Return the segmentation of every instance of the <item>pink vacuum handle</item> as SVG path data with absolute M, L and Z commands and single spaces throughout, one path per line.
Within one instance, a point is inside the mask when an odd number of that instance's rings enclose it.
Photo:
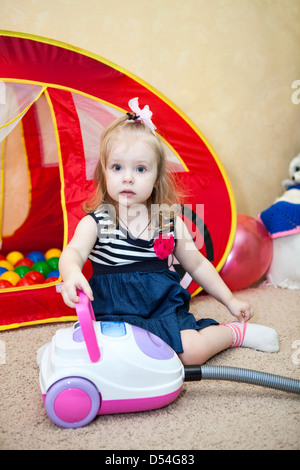
M 79 298 L 79 302 L 76 306 L 76 311 L 80 325 L 86 345 L 89 355 L 91 362 L 97 362 L 100 358 L 100 351 L 95 332 L 93 324 L 93 320 L 95 320 L 94 312 L 90 301 L 88 297 L 81 291 L 78 292 Z

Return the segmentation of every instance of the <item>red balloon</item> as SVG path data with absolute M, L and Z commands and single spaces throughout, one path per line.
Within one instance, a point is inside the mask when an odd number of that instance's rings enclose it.
M 224 265 L 219 274 L 230 290 L 235 291 L 248 287 L 257 281 L 265 274 L 269 267 L 273 256 L 273 247 L 272 240 L 264 225 L 259 221 L 247 215 L 241 214 L 237 214 L 237 225 L 235 237 L 232 249 Z

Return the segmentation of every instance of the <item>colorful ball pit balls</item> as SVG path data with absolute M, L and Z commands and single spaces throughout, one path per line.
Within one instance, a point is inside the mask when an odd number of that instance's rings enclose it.
M 21 252 L 17 251 L 11 251 L 11 252 L 7 254 L 6 258 L 11 264 L 15 266 L 15 264 L 19 261 L 24 258 L 24 256 Z
M 9 281 L 14 287 L 20 279 L 20 275 L 17 273 L 13 271 L 5 271 L 0 277 L 0 279 Z
M 12 283 L 4 279 L 1 279 L 0 277 L 0 289 L 4 289 L 14 287 Z
M 58 270 L 54 270 L 52 271 L 47 275 L 46 279 L 48 279 L 50 277 L 54 277 L 58 278 L 59 276 L 60 275 Z
M 45 283 L 47 283 L 56 282 L 58 279 L 60 275 L 58 270 L 54 270 L 50 272 L 46 278 Z
M 6 256 L 0 254 L 0 289 L 9 288 L 16 286 L 18 287 L 31 286 L 31 285 L 48 283 L 57 281 L 59 277 L 58 264 L 60 255 L 62 251 L 57 248 L 51 248 L 44 254 L 39 251 L 32 251 L 25 257 L 20 251 L 12 251 Z
M 45 261 L 45 257 L 43 253 L 39 251 L 31 251 L 27 256 L 27 258 L 31 259 L 34 263 L 36 263 L 40 261 Z
M 49 249 L 45 254 L 45 257 L 47 261 L 52 258 L 59 258 L 61 254 L 61 250 L 56 248 L 51 248 L 53 249 Z

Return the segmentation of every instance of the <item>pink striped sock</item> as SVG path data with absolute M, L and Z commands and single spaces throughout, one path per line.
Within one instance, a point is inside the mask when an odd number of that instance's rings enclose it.
M 247 326 L 247 323 L 233 322 L 228 324 L 224 324 L 224 326 L 226 326 L 230 328 L 233 334 L 233 341 L 229 348 L 241 347 L 243 344 Z
M 265 326 L 249 323 L 232 322 L 228 324 L 223 324 L 223 326 L 226 326 L 231 329 L 233 336 L 233 340 L 229 348 L 240 347 L 244 347 L 266 352 L 276 352 L 279 350 L 279 346 L 278 337 L 276 331 L 273 329 Z

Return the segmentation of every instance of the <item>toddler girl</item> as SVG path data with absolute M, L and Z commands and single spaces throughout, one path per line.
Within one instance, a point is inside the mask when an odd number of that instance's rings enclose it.
M 233 296 L 212 265 L 198 250 L 182 219 L 176 211 L 176 192 L 166 169 L 166 159 L 163 147 L 151 119 L 152 114 L 148 106 L 139 109 L 137 97 L 128 103 L 133 113 L 128 113 L 111 124 L 103 133 L 101 139 L 100 159 L 95 170 L 95 181 L 96 189 L 93 199 L 86 204 L 88 214 L 79 222 L 72 239 L 62 253 L 59 264 L 60 273 L 63 280 L 62 295 L 65 303 L 73 308 L 79 300 L 77 290 L 82 290 L 91 299 L 97 320 L 123 321 L 143 328 L 159 336 L 173 348 L 184 364 L 201 364 L 217 353 L 231 347 L 243 346 L 270 352 L 278 351 L 278 342 L 276 333 L 273 329 L 246 322 L 254 315 L 249 304 Z M 180 264 L 203 289 L 227 307 L 237 321 L 225 325 L 207 317 L 197 321 L 189 311 L 190 294 L 180 285 L 180 278 L 176 272 L 169 269 L 168 258 L 173 253 Z M 89 283 L 82 273 L 83 266 L 88 258 L 92 261 L 93 274 Z

